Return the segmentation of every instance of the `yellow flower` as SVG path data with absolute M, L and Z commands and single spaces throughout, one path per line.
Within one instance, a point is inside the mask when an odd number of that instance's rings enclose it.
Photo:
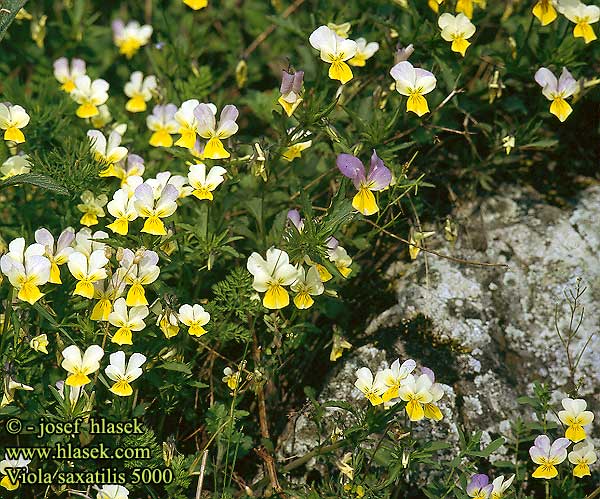
M 183 0 L 183 3 L 188 6 L 194 10 L 199 10 L 205 8 L 208 4 L 208 0 Z
M 119 396 L 132 396 L 133 390 L 130 384 L 132 382 L 141 376 L 143 372 L 141 367 L 147 359 L 142 353 L 133 353 L 126 364 L 124 351 L 118 351 L 110 355 L 110 364 L 105 370 L 106 376 L 115 382 L 109 390 L 113 393 Z
M 582 399 L 563 398 L 561 402 L 564 410 L 559 411 L 558 415 L 561 422 L 567 426 L 565 437 L 574 442 L 578 442 L 583 440 L 587 437 L 583 427 L 590 424 L 594 418 L 594 414 L 590 411 L 586 410 L 588 404 Z
M 339 334 L 334 334 L 332 344 L 332 348 L 330 354 L 330 361 L 334 362 L 338 360 L 343 354 L 343 349 L 352 349 L 352 344 L 346 340 L 342 338 Z
M 125 344 L 132 345 L 132 332 L 142 331 L 146 326 L 144 320 L 149 314 L 149 309 L 145 306 L 135 306 L 128 310 L 124 298 L 121 297 L 116 300 L 113 307 L 113 312 L 110 313 L 108 319 L 109 323 L 118 328 L 118 329 L 111 339 L 112 342 L 121 345 Z
M 354 385 L 361 391 L 373 406 L 379 405 L 383 403 L 382 395 L 387 390 L 383 380 L 383 373 L 378 372 L 374 378 L 370 369 L 366 367 L 362 367 L 356 371 L 357 380 Z
M 533 9 L 533 14 L 540 22 L 543 27 L 551 23 L 557 18 L 557 14 L 556 10 L 554 6 L 554 0 L 538 0 Z
M 139 49 L 139 48 L 147 44 L 152 36 L 153 28 L 149 25 L 140 26 L 139 22 L 135 21 L 130 21 L 126 26 L 122 20 L 115 20 L 112 24 L 114 44 L 119 48 L 120 53 L 125 55 L 129 60 Z
M 410 373 L 403 384 L 399 387 L 398 396 L 406 402 L 406 411 L 411 421 L 419 421 L 425 417 L 424 405 L 430 403 L 433 398 L 430 390 L 433 384 L 430 378 L 427 374 L 421 374 L 417 379 Z
M 91 382 L 89 375 L 97 371 L 100 366 L 100 361 L 105 353 L 99 345 L 92 345 L 87 348 L 83 356 L 79 348 L 75 345 L 72 345 L 63 350 L 62 354 L 63 358 L 61 365 L 69 374 L 65 382 L 68 386 L 77 387 L 85 385 Z
M 429 112 L 429 108 L 424 95 L 430 92 L 435 88 L 437 81 L 434 75 L 430 72 L 420 68 L 415 68 L 409 61 L 401 61 L 392 68 L 390 72 L 396 83 L 396 89 L 399 93 L 408 97 L 406 110 L 413 112 L 419 116 L 421 116 Z
M 353 66 L 362 67 L 366 65 L 366 61 L 370 58 L 377 52 L 379 48 L 379 44 L 376 42 L 372 42 L 368 43 L 364 38 L 358 38 L 356 41 L 357 49 L 356 54 L 347 63 Z
M 568 454 L 568 458 L 571 463 L 575 465 L 573 472 L 573 476 L 580 478 L 591 475 L 589 465 L 594 463 L 598 459 L 591 441 L 586 441 L 577 444 L 573 447 L 573 451 Z
M 460 53 L 464 57 L 467 49 L 470 45 L 468 38 L 472 37 L 476 30 L 475 26 L 471 22 L 468 17 L 461 13 L 460 13 L 455 16 L 449 13 L 443 13 L 438 20 L 438 24 L 441 29 L 441 35 L 444 40 L 453 42 L 451 46 L 452 51 Z
M 294 303 L 298 309 L 308 309 L 313 305 L 314 301 L 312 297 L 320 295 L 324 292 L 324 287 L 319 275 L 317 268 L 312 265 L 306 273 L 304 267 L 300 267 L 297 280 L 291 285 L 291 290 L 295 292 Z
M 80 220 L 81 224 L 89 227 L 98 224 L 98 217 L 105 217 L 105 212 L 103 208 L 107 203 L 108 199 L 106 195 L 102 194 L 97 197 L 90 191 L 84 191 L 80 197 L 83 203 L 77 205 L 78 210 L 84 213 Z
M 600 19 L 600 7 L 593 5 L 586 5 L 580 2 L 567 4 L 564 8 L 564 14 L 566 18 L 576 24 L 573 32 L 574 38 L 583 37 L 586 44 L 597 39 L 597 37 L 593 29 L 590 25 L 599 21 Z
M 236 390 L 239 385 L 241 378 L 241 371 L 234 371 L 229 367 L 225 367 L 223 371 L 224 375 L 222 381 L 227 384 L 230 390 Z
M 355 41 L 342 38 L 334 31 L 327 26 L 319 26 L 310 36 L 309 40 L 311 45 L 316 49 L 320 51 L 320 56 L 323 61 L 330 64 L 329 73 L 329 77 L 334 80 L 339 80 L 343 85 L 352 79 L 353 75 L 349 65 L 345 62 L 353 58 L 357 51 L 357 45 Z
M 30 343 L 30 347 L 37 352 L 41 352 L 48 355 L 47 347 L 49 343 L 46 334 L 41 334 L 31 339 Z
M 289 257 L 287 253 L 272 246 L 266 253 L 266 261 L 262 256 L 255 252 L 250 255 L 247 262 L 247 269 L 254 276 L 253 287 L 257 292 L 265 292 L 263 299 L 263 304 L 266 308 L 273 309 L 280 309 L 286 307 L 289 303 L 289 295 L 284 287 L 293 284 L 296 280 L 298 276 L 298 269 L 289 263 Z
M 0 129 L 4 130 L 4 140 L 19 143 L 25 142 L 25 137 L 21 129 L 28 125 L 30 118 L 29 116 L 23 107 L 19 105 L 13 105 L 9 103 L 0 103 Z
M 153 93 L 157 88 L 157 81 L 155 75 L 150 75 L 145 77 L 141 71 L 134 71 L 130 77 L 130 81 L 125 84 L 124 93 L 130 98 L 126 105 L 126 110 L 134 113 L 146 111 L 147 106 L 147 102 L 151 100 Z
M 312 140 L 307 140 L 303 141 L 302 139 L 309 137 L 312 133 L 309 131 L 304 131 L 300 130 L 294 134 L 291 138 L 292 145 L 287 147 L 282 154 L 282 158 L 289 162 L 301 157 L 303 151 L 307 149 L 312 146 Z M 294 129 L 290 129 L 289 132 Z
M 108 93 L 109 85 L 104 79 L 97 79 L 92 82 L 89 76 L 85 75 L 76 76 L 75 83 L 75 87 L 70 94 L 74 101 L 80 104 L 75 114 L 81 118 L 91 118 L 100 114 L 99 107 L 108 100 Z
M 93 250 L 89 257 L 77 250 L 69 255 L 67 264 L 71 273 L 78 281 L 73 294 L 82 296 L 86 298 L 91 299 L 94 295 L 94 283 L 107 277 L 107 273 L 105 267 L 108 263 L 104 249 Z
M 69 59 L 62 57 L 55 61 L 53 65 L 54 69 L 54 75 L 58 82 L 62 84 L 60 89 L 70 94 L 75 88 L 75 79 L 79 76 L 86 75 L 86 62 L 77 58 L 72 59 L 69 65 Z
M 178 316 L 179 314 L 179 320 L 189 328 L 188 333 L 193 336 L 203 336 L 207 331 L 202 327 L 210 321 L 210 314 L 204 310 L 204 308 L 200 305 L 196 304 L 192 306 L 187 304 L 180 306 Z
M 554 114 L 561 122 L 565 121 L 572 111 L 571 107 L 565 100 L 577 91 L 577 82 L 566 68 L 564 68 L 559 79 L 547 68 L 541 67 L 535 74 L 535 80 L 542 88 L 542 92 L 545 97 L 552 102 L 550 109 L 550 113 Z

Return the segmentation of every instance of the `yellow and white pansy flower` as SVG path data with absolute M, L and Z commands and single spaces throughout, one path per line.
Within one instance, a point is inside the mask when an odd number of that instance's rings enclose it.
M 600 7 L 596 5 L 586 5 L 580 2 L 570 2 L 564 7 L 563 12 L 566 18 L 576 24 L 573 32 L 574 38 L 583 38 L 586 44 L 597 39 L 597 37 L 591 24 L 597 23 L 600 19 Z
M 100 240 L 109 238 L 108 232 L 100 231 L 93 232 L 88 227 L 84 227 L 75 234 L 75 241 L 73 245 L 74 250 L 88 257 L 96 250 L 100 250 L 104 251 L 107 246 Z
M 554 7 L 555 0 L 538 0 L 534 6 L 532 11 L 534 16 L 539 20 L 542 26 L 545 26 L 553 22 L 557 17 L 557 12 L 555 6 Z
M 589 465 L 595 463 L 597 459 L 597 456 L 594 450 L 594 444 L 590 441 L 585 441 L 574 445 L 573 450 L 568 455 L 568 460 L 575 465 L 573 472 L 573 476 L 580 478 L 591 475 L 591 473 Z
M 535 478 L 552 479 L 558 475 L 557 465 L 563 462 L 567 457 L 567 448 L 571 443 L 569 439 L 565 438 L 559 438 L 551 443 L 550 438 L 546 435 L 540 435 L 535 439 L 534 444 L 529 450 L 530 457 L 534 463 L 538 464 L 538 466 L 531 476 Z
M 53 65 L 54 71 L 54 75 L 58 82 L 61 83 L 61 89 L 67 93 L 71 93 L 75 88 L 75 82 L 76 78 L 86 74 L 86 63 L 82 59 L 74 58 L 70 61 L 65 57 L 61 57 L 55 61 Z
M 229 158 L 230 154 L 224 147 L 222 141 L 234 135 L 239 129 L 236 121 L 239 115 L 238 109 L 233 105 L 228 105 L 224 106 L 221 112 L 218 124 L 216 122 L 216 112 L 214 112 L 212 107 L 204 103 L 200 103 L 193 111 L 197 121 L 197 132 L 200 137 L 208 140 L 204 147 L 202 154 L 202 158 L 213 159 L 220 159 Z
M 85 75 L 80 75 L 75 80 L 75 87 L 70 94 L 74 101 L 79 104 L 76 115 L 81 118 L 91 118 L 100 114 L 99 106 L 105 104 L 108 99 L 108 95 L 109 83 L 102 79 L 97 79 L 92 82 L 89 76 Z
M 504 499 L 506 491 L 510 488 L 515 478 L 514 474 L 505 480 L 503 475 L 499 476 L 492 481 L 492 489 L 490 499 Z
M 98 492 L 96 499 L 129 499 L 129 492 L 127 488 L 123 486 L 119 485 L 104 485 Z
M 160 328 L 166 338 L 169 339 L 177 335 L 180 329 L 179 320 L 176 313 L 170 310 L 166 310 L 157 315 L 156 325 Z
M 134 204 L 134 200 L 130 195 L 128 191 L 124 189 L 118 189 L 114 194 L 112 200 L 107 205 L 107 210 L 116 220 L 106 226 L 117 234 L 124 235 L 128 234 L 129 223 L 137 218 L 138 214 Z
M 93 298 L 99 301 L 94 306 L 89 319 L 96 321 L 108 321 L 108 318 L 112 310 L 114 301 L 123 294 L 126 284 L 116 272 L 111 277 L 98 281 L 94 282 L 94 293 Z
M 31 163 L 28 155 L 14 155 L 5 160 L 0 169 L 0 180 L 5 180 L 8 178 L 18 175 L 29 173 L 31 170 Z
M 0 463 L 0 475 L 4 475 L 0 481 L 0 486 L 10 491 L 18 489 L 20 485 L 20 480 L 12 481 L 7 470 L 7 469 L 11 469 L 24 468 L 24 471 L 27 471 L 29 463 L 32 461 L 24 458 L 20 452 L 18 459 L 9 459 L 5 453 L 5 458 Z
M 168 184 L 157 194 L 147 180 L 137 187 L 134 192 L 134 206 L 137 211 L 139 216 L 146 219 L 143 227 L 140 231 L 154 235 L 166 235 L 167 232 L 162 219 L 170 216 L 176 211 L 177 207 L 176 201 L 179 196 L 179 192 L 177 188 L 171 184 Z
M 108 140 L 102 132 L 98 130 L 90 130 L 86 133 L 91 144 L 91 148 L 97 160 L 107 163 L 107 167 L 98 174 L 102 177 L 118 176 L 115 170 L 114 165 L 125 158 L 129 150 L 121 145 L 122 136 L 117 131 L 113 131 L 108 135 Z
M 399 389 L 400 387 L 416 367 L 416 363 L 414 360 L 410 359 L 400 364 L 400 360 L 396 359 L 391 365 L 390 368 L 385 369 L 382 373 L 382 381 L 387 388 L 382 397 L 384 402 L 397 398 L 399 395 Z
M 297 280 L 292 284 L 290 289 L 296 293 L 293 301 L 298 309 L 309 309 L 314 303 L 312 296 L 318 296 L 324 293 L 324 287 L 319 275 L 318 269 L 314 266 L 310 266 L 307 272 L 303 267 L 299 267 Z
M 478 4 L 481 8 L 485 8 L 487 0 L 457 0 L 456 5 L 456 13 L 462 13 L 470 19 L 473 17 L 474 4 Z
M 5 376 L 3 386 L 3 390 L 4 389 L 2 398 L 0 401 L 0 408 L 4 407 L 10 404 L 14 401 L 14 395 L 16 390 L 32 391 L 35 389 L 30 386 L 16 381 L 9 376 Z
M 379 42 L 367 42 L 367 40 L 361 37 L 361 38 L 356 39 L 356 43 L 357 49 L 355 55 L 348 62 L 349 65 L 358 67 L 362 67 L 366 65 L 366 60 L 370 59 L 379 49 Z
M 21 129 L 27 126 L 30 120 L 30 117 L 22 106 L 13 104 L 6 102 L 4 103 L 0 103 L 0 129 L 5 131 L 3 137 L 5 141 L 11 141 L 17 143 L 21 143 L 25 142 L 25 137 Z
M 350 267 L 352 263 L 352 259 L 348 254 L 346 249 L 339 245 L 337 239 L 330 237 L 327 243 L 327 250 L 328 258 L 336 267 L 343 277 L 348 277 L 352 271 Z M 332 276 L 323 266 L 323 269 L 319 268 L 320 275 L 323 282 L 327 282 Z
M 436 86 L 437 81 L 434 75 L 430 72 L 420 68 L 415 68 L 409 61 L 401 61 L 392 68 L 390 73 L 395 81 L 396 90 L 402 95 L 408 96 L 406 109 L 413 112 L 420 117 L 429 112 L 428 103 L 424 96 L 432 91 Z
M 118 271 L 121 278 L 125 283 L 131 286 L 128 291 L 126 299 L 126 305 L 133 306 L 148 305 L 145 293 L 144 287 L 156 281 L 160 273 L 160 269 L 157 265 L 159 258 L 156 252 L 149 250 L 139 251 L 135 253 L 129 249 L 124 249 L 122 257 L 120 261 L 120 267 Z
M 346 340 L 338 333 L 334 333 L 332 343 L 332 347 L 330 353 L 330 361 L 334 362 L 338 360 L 343 354 L 343 349 L 352 349 L 352 344 Z
M 47 345 L 48 347 L 49 342 L 47 338 L 47 334 L 44 333 L 34 337 L 30 340 L 29 345 L 33 350 L 41 353 L 48 354 Z
M 289 295 L 287 291 L 284 287 L 293 284 L 298 277 L 298 269 L 289 263 L 289 257 L 286 252 L 276 248 L 272 247 L 266 251 L 266 261 L 260 254 L 253 252 L 248 259 L 247 264 L 247 269 L 254 276 L 253 287 L 257 292 L 265 292 L 262 303 L 267 309 L 280 309 L 286 307 L 289 303 Z
M 433 384 L 430 378 L 426 373 L 416 377 L 410 374 L 399 389 L 398 394 L 399 398 L 406 402 L 406 411 L 408 416 L 411 421 L 419 421 L 425 417 L 424 405 L 430 403 L 433 398 L 430 390 Z
M 126 104 L 126 110 L 134 113 L 146 111 L 148 102 L 152 99 L 153 93 L 156 92 L 157 86 L 157 78 L 153 75 L 149 75 L 145 77 L 141 71 L 136 71 L 131 74 L 130 79 L 125 85 L 124 92 L 130 99 Z
M 236 390 L 239 385 L 241 378 L 241 371 L 234 371 L 229 367 L 225 367 L 223 371 L 224 377 L 223 375 L 222 381 L 227 384 L 230 390 Z
M 469 18 L 463 14 L 460 13 L 455 16 L 449 13 L 443 13 L 438 20 L 438 24 L 441 30 L 441 35 L 444 40 L 452 42 L 451 49 L 453 51 L 459 53 L 464 57 L 467 49 L 470 45 L 468 39 L 474 35 L 476 28 Z
M 104 350 L 98 345 L 92 345 L 87 348 L 83 356 L 78 346 L 72 345 L 63 350 L 62 354 L 63 358 L 61 365 L 69 374 L 65 382 L 68 386 L 75 387 L 83 386 L 91 382 L 89 376 L 97 371 L 100 367 L 100 361 L 104 354 Z
M 350 60 L 356 55 L 357 49 L 357 45 L 355 41 L 342 38 L 333 30 L 327 26 L 322 25 L 310 34 L 309 41 L 312 47 L 320 51 L 321 60 L 332 65 L 329 67 L 329 78 L 333 80 L 337 80 L 344 84 L 351 80 L 353 76 L 352 70 L 346 61 Z
M 128 154 L 126 158 L 121 159 L 118 163 L 113 164 L 112 172 L 117 178 L 121 179 L 121 188 L 127 181 L 128 177 L 141 177 L 145 171 L 144 159 L 140 156 L 136 154 Z
M 227 173 L 225 168 L 218 166 L 213 166 L 207 174 L 206 172 L 206 165 L 203 163 L 190 165 L 188 175 L 187 177 L 190 185 L 193 189 L 191 194 L 198 199 L 202 200 L 206 199 L 212 201 L 213 197 L 212 191 L 214 191 L 224 180 L 223 175 Z
M 345 22 L 337 24 L 331 22 L 327 24 L 327 27 L 334 31 L 339 37 L 343 38 L 347 38 L 351 30 L 351 22 Z
M 43 255 L 45 251 L 44 247 L 39 244 L 33 244 L 25 248 L 25 242 L 24 238 L 17 238 L 9 243 L 9 252 L 0 257 L 0 269 L 3 274 L 7 276 L 9 281 L 14 288 L 18 290 L 17 298 L 28 303 L 33 304 L 39 300 L 43 295 L 38 287 L 47 283 L 50 277 L 51 267 L 50 261 Z
M 83 215 L 80 220 L 81 224 L 89 227 L 98 224 L 98 217 L 105 217 L 105 212 L 103 208 L 109 200 L 105 194 L 100 194 L 99 196 L 95 196 L 93 192 L 85 190 L 80 197 L 82 203 L 77 205 L 77 209 L 83 213 Z
M 113 393 L 119 396 L 132 396 L 133 390 L 130 383 L 139 378 L 143 373 L 141 366 L 146 362 L 146 357 L 140 353 L 133 353 L 126 364 L 126 357 L 124 351 L 118 351 L 110 355 L 110 364 L 106 367 L 105 372 L 108 378 L 115 382 L 109 390 Z
M 154 147 L 170 147 L 174 144 L 171 136 L 180 130 L 180 125 L 174 117 L 178 110 L 177 105 L 169 103 L 164 105 L 156 105 L 153 109 L 152 114 L 146 117 L 146 124 L 149 130 L 153 133 L 148 143 Z M 192 137 L 195 143 L 195 130 Z
M 383 372 L 379 372 L 374 376 L 370 369 L 366 367 L 362 367 L 356 371 L 356 375 L 357 379 L 354 386 L 359 389 L 374 407 L 375 406 L 382 404 L 383 400 L 382 395 L 386 392 L 386 387 L 384 380 Z
M 292 74 L 284 70 L 282 73 L 282 82 L 280 88 L 281 97 L 279 97 L 278 102 L 282 107 L 288 116 L 292 116 L 294 112 L 303 99 L 299 96 L 302 88 L 304 73 L 303 71 L 298 71 Z
M 282 158 L 289 162 L 293 161 L 293 160 L 302 156 L 302 152 L 312 146 L 312 140 L 303 140 L 311 136 L 311 132 L 309 131 L 299 130 L 292 135 L 290 139 L 291 145 L 284 150 L 282 154 Z M 292 128 L 288 130 L 288 133 L 295 129 Z
M 122 20 L 118 19 L 112 22 L 113 38 L 115 45 L 119 48 L 119 52 L 124 55 L 129 59 L 143 46 L 149 42 L 153 32 L 152 26 L 148 25 L 141 25 L 136 21 L 129 21 L 126 26 Z
M 37 243 L 43 245 L 45 250 L 44 255 L 51 262 L 51 269 L 49 282 L 55 284 L 61 284 L 59 265 L 60 266 L 67 263 L 69 255 L 75 250 L 71 246 L 75 239 L 75 233 L 73 229 L 69 227 L 62 231 L 58 238 L 56 245 L 52 234 L 45 228 L 38 229 L 35 233 L 35 239 Z
M 146 326 L 144 320 L 149 314 L 149 309 L 145 306 L 136 306 L 128 309 L 124 298 L 120 297 L 114 303 L 113 310 L 108 317 L 108 322 L 118 329 L 110 340 L 114 343 L 121 345 L 125 344 L 132 345 L 132 332 L 137 332 L 143 330 Z
M 69 255 L 67 264 L 71 273 L 78 281 L 73 294 L 82 296 L 89 299 L 93 298 L 94 294 L 94 288 L 93 283 L 106 278 L 107 274 L 105 267 L 109 261 L 106 257 L 104 250 L 95 250 L 88 256 L 77 251 L 74 252 Z
M 175 113 L 173 117 L 179 127 L 177 131 L 181 136 L 175 143 L 176 146 L 184 147 L 191 150 L 195 147 L 196 143 L 198 124 L 194 111 L 200 103 L 197 99 L 191 99 L 183 102 L 179 108 Z M 217 110 L 213 103 L 208 103 L 207 106 L 216 114 Z
M 563 69 L 559 79 L 547 68 L 541 67 L 535 74 L 535 80 L 542 88 L 542 92 L 545 97 L 552 102 L 550 109 L 550 113 L 555 115 L 561 122 L 565 121 L 572 111 L 571 106 L 565 101 L 577 91 L 577 82 L 566 68 Z
M 444 391 L 440 384 L 435 382 L 435 376 L 433 371 L 426 367 L 422 367 L 421 372 L 429 377 L 432 383 L 432 385 L 429 390 L 432 397 L 431 401 L 424 404 L 424 412 L 425 418 L 430 419 L 435 421 L 439 421 L 443 419 L 443 415 L 437 404 L 437 402 L 444 396 Z
M 561 403 L 564 409 L 558 412 L 558 416 L 561 422 L 567 426 L 565 437 L 576 443 L 585 439 L 586 435 L 585 431 L 583 427 L 591 424 L 594 418 L 594 413 L 587 410 L 587 404 L 585 400 L 581 399 L 572 399 L 567 397 L 562 399 Z
M 207 324 L 210 320 L 210 315 L 201 305 L 195 304 L 192 306 L 188 304 L 184 304 L 179 308 L 178 315 L 179 321 L 189 327 L 188 333 L 193 336 L 201 336 L 206 333 L 206 331 L 203 326 Z

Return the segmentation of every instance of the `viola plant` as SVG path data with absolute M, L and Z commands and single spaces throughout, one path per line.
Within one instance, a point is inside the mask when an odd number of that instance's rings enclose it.
M 592 499 L 599 496 L 597 382 L 578 364 L 589 345 L 574 328 L 559 334 L 568 366 L 539 357 L 521 367 L 527 378 L 515 413 L 497 414 L 475 404 L 473 394 L 496 398 L 494 384 L 456 374 L 467 352 L 452 339 L 434 340 L 428 320 L 393 306 L 397 294 L 389 279 L 407 279 L 423 260 L 426 283 L 439 278 L 430 265 L 432 258 L 448 259 L 490 276 L 503 271 L 503 262 L 474 262 L 469 248 L 481 235 L 453 213 L 469 213 L 475 197 L 510 190 L 511 182 L 528 186 L 560 205 L 569 205 L 577 185 L 597 182 L 597 117 L 600 53 L 595 31 L 600 15 L 597 2 L 573 0 L 492 1 L 476 0 L 270 1 L 189 0 L 104 3 L 93 0 L 22 2 L 7 0 L 0 4 L 0 452 L 0 497 L 113 499 L 156 498 L 438 499 Z M 36 453 L 57 448 L 120 449 L 125 457 L 110 459 L 110 476 L 101 473 L 105 459 L 63 459 Z M 565 377 L 563 384 L 535 378 L 534 361 Z M 402 329 L 386 326 L 390 306 L 401 317 Z M 79 430 L 39 434 L 41 424 Z M 469 317 L 455 317 L 477 333 L 479 326 Z M 581 221 L 579 229 L 593 244 L 592 229 Z M 503 347 L 511 357 L 510 335 L 500 337 Z M 93 431 L 96 424 L 108 425 L 116 431 Z M 497 326 L 510 330 L 512 317 Z M 137 431 L 117 432 L 126 423 Z

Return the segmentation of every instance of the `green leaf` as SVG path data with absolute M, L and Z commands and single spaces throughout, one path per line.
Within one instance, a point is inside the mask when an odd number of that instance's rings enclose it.
M 21 8 L 26 4 L 27 0 L 6 0 L 0 4 L 2 10 L 0 13 L 0 40 L 2 40 L 8 28 Z
M 183 373 L 189 375 L 193 374 L 192 373 L 188 365 L 180 362 L 170 361 L 159 365 L 156 367 L 164 369 Z
M 0 190 L 10 186 L 22 184 L 30 184 L 43 189 L 52 191 L 62 195 L 68 195 L 69 193 L 67 189 L 50 177 L 36 173 L 27 173 L 13 176 L 1 182 L 0 183 Z
M 494 452 L 500 448 L 505 442 L 504 436 L 492 441 L 492 442 L 481 451 L 471 451 L 467 452 L 467 454 L 478 457 L 487 458 Z

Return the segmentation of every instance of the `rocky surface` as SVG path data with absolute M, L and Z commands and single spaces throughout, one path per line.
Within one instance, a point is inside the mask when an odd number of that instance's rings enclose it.
M 597 312 L 600 294 L 600 185 L 584 190 L 571 208 L 563 209 L 547 204 L 533 189 L 503 188 L 502 194 L 462 208 L 452 216 L 458 225 L 458 240 L 452 245 L 441 237 L 427 239 L 428 246 L 442 253 L 471 261 L 502 263 L 508 267 L 473 266 L 422 253 L 415 262 L 397 262 L 386 273 L 396 292 L 397 304 L 372 320 L 366 329 L 371 344 L 358 349 L 342 360 L 320 396 L 320 400 L 361 398 L 354 385 L 356 369 L 365 365 L 376 371 L 387 361 L 410 357 L 434 369 L 440 382 L 445 384 L 444 424 L 433 429 L 441 439 L 456 440 L 455 420 L 469 428 L 484 430 L 484 439 L 507 430 L 507 420 L 527 410 L 515 402 L 518 396 L 531 393 L 532 381 L 539 380 L 550 383 L 558 400 L 567 386 L 569 371 L 566 352 L 555 330 L 555 309 L 560 330 L 567 331 L 570 314 L 564 293 L 575 288 L 578 277 L 587 289 L 581 298 L 585 313 L 577 338 L 571 346 L 571 357 L 576 356 L 592 333 L 598 333 L 588 344 L 577 371 L 582 380 L 581 394 L 595 410 L 600 407 L 600 317 Z M 302 454 L 315 445 L 315 430 L 302 414 L 281 449 L 284 455 Z

